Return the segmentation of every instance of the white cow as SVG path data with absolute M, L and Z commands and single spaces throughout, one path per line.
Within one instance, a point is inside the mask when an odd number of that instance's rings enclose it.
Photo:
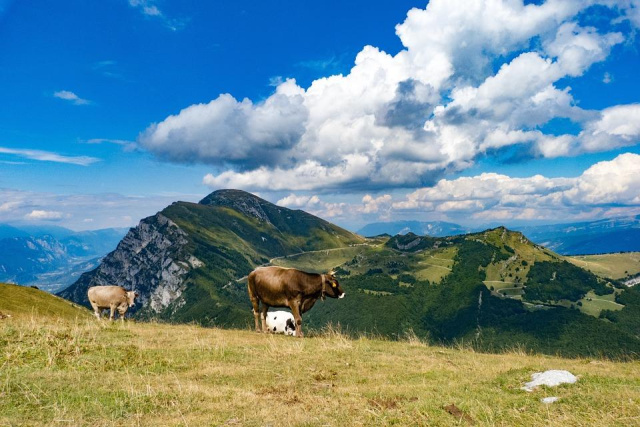
M 295 327 L 294 316 L 290 312 L 284 311 L 276 311 L 272 312 L 268 312 L 266 317 L 266 321 L 267 327 L 270 332 L 277 333 L 284 333 L 285 335 L 296 336 Z
M 121 320 L 124 321 L 125 314 L 129 308 L 134 306 L 135 302 L 135 298 L 139 296 L 135 291 L 128 291 L 119 286 L 96 286 L 88 288 L 88 298 L 97 318 L 100 319 L 100 314 L 103 309 L 110 309 L 110 320 L 113 321 L 116 310 L 120 315 Z

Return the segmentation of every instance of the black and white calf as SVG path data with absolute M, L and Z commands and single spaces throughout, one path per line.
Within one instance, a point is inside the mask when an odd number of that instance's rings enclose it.
M 296 336 L 295 327 L 294 316 L 290 312 L 284 311 L 275 311 L 273 312 L 268 312 L 266 318 L 266 322 L 268 330 L 273 333 L 284 333 L 285 335 Z

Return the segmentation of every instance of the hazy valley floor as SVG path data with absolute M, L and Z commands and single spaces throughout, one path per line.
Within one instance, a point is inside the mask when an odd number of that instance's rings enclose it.
M 479 425 L 640 425 L 640 363 L 533 356 L 515 352 L 499 355 L 481 354 L 468 350 L 428 346 L 416 340 L 395 342 L 366 338 L 352 340 L 334 332 L 303 339 L 243 331 L 145 323 L 100 323 L 92 319 L 62 320 L 28 315 L 0 320 L 0 425 L 314 425 L 465 425 L 469 421 L 459 420 L 442 408 L 453 403 Z M 533 373 L 549 369 L 566 369 L 579 376 L 579 383 L 528 393 L 520 389 Z M 560 396 L 559 402 L 547 406 L 539 400 L 547 396 Z

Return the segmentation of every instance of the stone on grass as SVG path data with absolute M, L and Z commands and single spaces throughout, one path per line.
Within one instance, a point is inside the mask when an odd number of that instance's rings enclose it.
M 536 387 L 543 385 L 554 387 L 561 384 L 566 383 L 574 384 L 578 378 L 566 370 L 549 370 L 544 372 L 540 372 L 532 374 L 532 381 L 526 383 L 522 389 L 531 393 Z

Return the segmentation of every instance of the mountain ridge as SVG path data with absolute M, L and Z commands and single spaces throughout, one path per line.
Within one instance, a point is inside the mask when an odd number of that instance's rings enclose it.
M 608 218 L 599 220 L 541 225 L 517 225 L 508 228 L 525 233 L 533 241 L 563 255 L 583 255 L 622 252 L 629 252 L 640 251 L 640 215 Z M 429 222 L 411 221 L 393 221 L 389 222 L 380 222 L 368 224 L 358 230 L 360 234 L 368 236 L 405 234 L 411 232 L 418 235 L 428 235 L 434 237 L 443 237 L 454 235 L 480 232 L 488 227 L 465 227 L 454 223 L 438 221 Z

